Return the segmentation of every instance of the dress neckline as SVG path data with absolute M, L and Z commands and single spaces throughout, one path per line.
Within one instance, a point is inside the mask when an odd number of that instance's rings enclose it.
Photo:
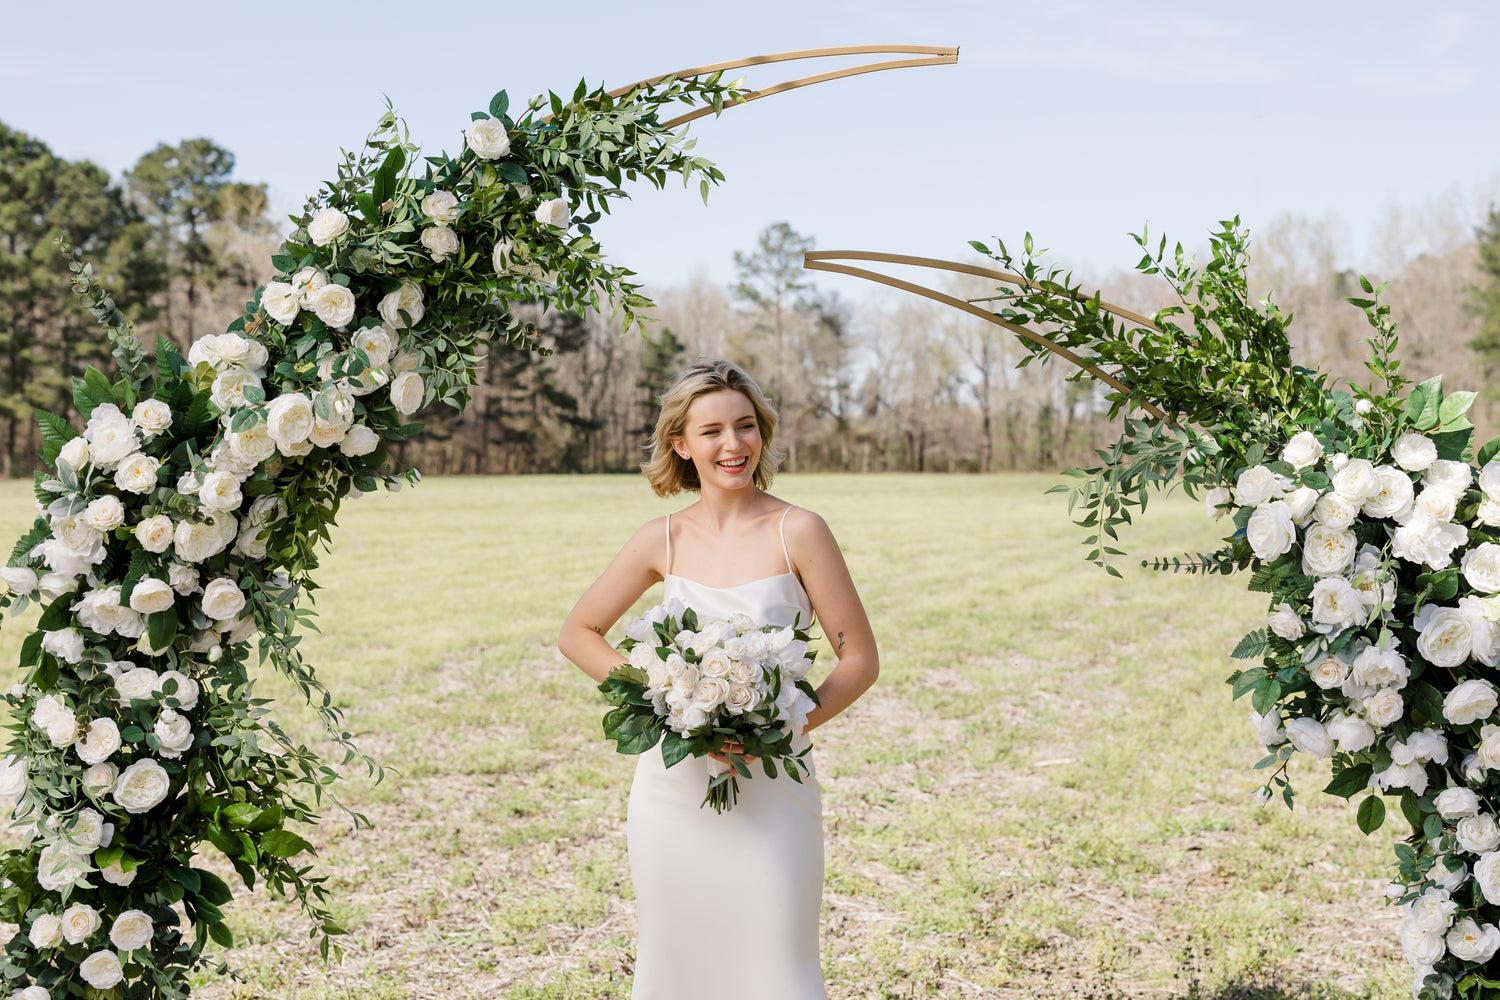
M 799 588 L 806 592 L 794 573 L 789 572 L 758 578 L 728 587 L 719 587 L 702 583 L 698 581 L 676 574 L 668 572 L 664 574 L 664 578 L 674 578 L 707 589 L 721 591 L 730 591 L 754 584 L 790 577 L 796 582 Z

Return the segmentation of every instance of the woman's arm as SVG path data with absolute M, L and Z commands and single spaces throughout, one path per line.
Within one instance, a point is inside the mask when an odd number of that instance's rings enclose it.
M 604 637 L 609 630 L 648 588 L 663 578 L 656 565 L 665 551 L 664 518 L 656 518 L 642 526 L 626 544 L 596 581 L 585 591 L 563 623 L 558 640 L 558 650 L 595 681 L 602 682 L 612 668 L 626 661 L 626 657 L 611 647 Z
M 817 689 L 820 705 L 809 713 L 807 731 L 813 729 L 840 713 L 856 700 L 875 682 L 879 673 L 878 650 L 867 616 L 834 536 L 821 516 L 799 508 L 788 516 L 786 530 L 794 565 L 812 602 L 815 614 L 838 659 L 837 664 Z

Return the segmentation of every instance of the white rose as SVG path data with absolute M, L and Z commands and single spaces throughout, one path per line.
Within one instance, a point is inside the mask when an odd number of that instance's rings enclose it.
M 1468 725 L 1489 718 L 1500 703 L 1500 696 L 1492 683 L 1482 679 L 1471 679 L 1457 685 L 1444 697 L 1443 714 L 1446 720 L 1456 726 Z
M 367 357 L 369 366 L 377 368 L 385 366 L 389 359 L 397 339 L 393 332 L 386 330 L 382 325 L 373 327 L 366 327 L 356 332 L 352 339 L 352 346 L 363 350 Z
M 1305 630 L 1301 616 L 1294 611 L 1289 604 L 1284 602 L 1275 606 L 1267 615 L 1267 624 L 1271 631 L 1282 638 L 1291 641 L 1298 639 L 1303 635 Z
M 1445 940 L 1449 951 L 1460 960 L 1468 962 L 1488 963 L 1500 947 L 1500 930 L 1492 924 L 1479 925 L 1471 918 L 1465 917 L 1456 921 L 1446 935 Z
M 702 676 L 694 688 L 691 705 L 706 712 L 711 712 L 718 708 L 724 701 L 728 694 L 730 685 L 724 677 Z
M 425 312 L 423 292 L 419 286 L 409 281 L 404 281 L 398 289 L 385 295 L 378 305 L 378 312 L 388 327 L 398 330 L 419 324 Z M 411 319 L 409 325 L 401 316 L 402 311 Z
M 460 248 L 459 238 L 453 229 L 444 225 L 434 225 L 424 229 L 419 238 L 422 245 L 429 253 L 433 261 L 440 262 L 458 252 Z
M 1427 435 L 1415 433 L 1405 433 L 1398 438 L 1391 447 L 1391 455 L 1393 460 L 1404 469 L 1410 472 L 1422 471 L 1430 467 L 1437 459 L 1437 446 Z
M 159 675 L 153 669 L 146 667 L 136 667 L 125 671 L 114 680 L 118 699 L 121 704 L 128 707 L 134 700 L 144 700 L 153 698 L 159 686 Z
M 157 472 L 161 464 L 157 459 L 140 453 L 136 453 L 123 460 L 117 468 L 114 480 L 116 487 L 126 492 L 141 494 L 150 492 L 157 485 Z
M 66 628 L 59 630 L 45 631 L 41 645 L 43 650 L 71 664 L 76 664 L 81 660 L 85 646 L 84 635 L 76 628 Z
M 1318 576 L 1330 576 L 1342 574 L 1354 563 L 1358 542 L 1353 531 L 1335 529 L 1321 523 L 1315 523 L 1307 528 L 1304 538 L 1302 566 L 1304 574 Z
M 1486 498 L 1495 501 L 1500 501 L 1500 461 L 1491 460 L 1481 469 L 1478 479 L 1478 483 Z
M 88 984 L 96 989 L 107 990 L 119 983 L 123 978 L 123 970 L 118 956 L 113 951 L 101 950 L 93 953 L 83 960 L 78 967 L 79 973 Z
M 294 274 L 290 284 L 297 294 L 299 305 L 303 308 L 312 308 L 312 302 L 317 292 L 329 283 L 326 275 L 315 267 L 309 266 L 301 269 Z
M 1314 465 L 1323 455 L 1323 447 L 1314 434 L 1304 430 L 1293 436 L 1284 448 L 1282 458 L 1298 470 Z
M 1321 722 L 1311 718 L 1295 718 L 1285 722 L 1285 734 L 1296 749 L 1320 759 L 1328 757 L 1334 752 L 1334 743 Z
M 1412 734 L 1404 741 L 1392 741 L 1389 745 L 1393 762 L 1402 765 L 1414 763 L 1431 763 L 1446 764 L 1449 758 L 1448 745 L 1440 730 L 1428 728 Z
M 492 160 L 505 156 L 510 150 L 510 142 L 505 124 L 502 120 L 492 117 L 486 117 L 472 121 L 465 132 L 466 145 L 481 159 Z
M 1404 703 L 1398 690 L 1390 687 L 1380 689 L 1366 700 L 1364 706 L 1364 713 L 1369 722 L 1378 728 L 1386 728 L 1401 718 L 1404 713 Z
M 101 763 L 121 748 L 122 743 L 118 726 L 113 720 L 106 718 L 92 720 L 85 729 L 82 737 L 74 747 L 79 757 L 85 764 L 91 765 Z
M 355 424 L 349 428 L 345 436 L 339 443 L 339 449 L 345 456 L 356 457 L 366 455 L 376 450 L 379 443 L 379 438 L 375 431 L 363 424 Z
M 1421 509 L 1438 521 L 1447 522 L 1452 520 L 1456 512 L 1459 496 L 1446 489 L 1430 486 L 1425 488 L 1415 498 L 1414 507 Z
M 1380 492 L 1364 501 L 1362 509 L 1369 516 L 1400 520 L 1404 518 L 1411 509 L 1414 501 L 1414 491 L 1412 483 L 1407 474 L 1392 466 L 1384 465 L 1375 468 L 1382 484 Z
M 36 572 L 28 567 L 21 567 L 7 566 L 0 569 L 0 577 L 12 593 L 23 595 L 29 595 L 37 589 L 38 581 Z
M 641 670 L 648 670 L 662 661 L 660 656 L 650 644 L 642 642 L 634 646 L 631 650 L 628 658 L 631 665 Z
M 26 788 L 28 771 L 28 758 L 10 755 L 0 760 L 0 795 L 9 796 L 19 795 Z
M 1444 569 L 1450 564 L 1452 551 L 1467 540 L 1467 529 L 1459 525 L 1439 521 L 1424 510 L 1414 508 L 1406 522 L 1396 529 L 1392 537 L 1392 551 L 1397 557 L 1411 562 L 1422 563 L 1433 569 Z
M 72 849 L 63 841 L 56 841 L 43 848 L 38 861 L 37 878 L 42 887 L 51 891 L 57 891 L 86 875 L 91 869 L 87 859 Z
M 313 405 L 309 397 L 301 393 L 287 393 L 275 397 L 268 405 L 266 413 L 267 432 L 280 448 L 284 448 L 301 443 L 307 439 L 313 429 L 314 421 Z
M 1336 656 L 1329 655 L 1321 659 L 1308 670 L 1311 678 L 1318 687 L 1325 690 L 1338 689 L 1349 675 L 1349 665 Z
M 1274 710 L 1263 716 L 1251 709 L 1249 719 L 1252 725 L 1256 728 L 1258 740 L 1265 746 L 1270 747 L 1285 742 L 1286 738 L 1284 729 L 1278 712 Z
M 1470 655 L 1472 648 L 1472 629 L 1469 617 L 1459 609 L 1427 604 L 1420 610 L 1414 623 L 1415 628 L 1419 631 L 1418 650 L 1425 659 L 1437 666 L 1451 668 L 1463 663 Z
M 161 743 L 160 756 L 170 759 L 175 759 L 192 746 L 194 737 L 189 720 L 171 708 L 162 708 L 153 727 L 153 733 Z
M 1480 736 L 1480 743 L 1476 751 L 1478 763 L 1487 770 L 1500 770 L 1500 726 L 1487 724 L 1481 727 Z
M 132 592 L 129 603 L 131 609 L 141 614 L 150 614 L 164 611 L 173 606 L 175 599 L 174 591 L 166 581 L 146 576 L 137 582 Z
M 330 283 L 314 293 L 312 308 L 316 316 L 329 327 L 341 330 L 354 318 L 356 303 L 354 295 L 346 286 Z
M 1455 834 L 1461 849 L 1468 853 L 1481 854 L 1494 849 L 1500 842 L 1500 826 L 1490 814 L 1477 814 L 1459 819 L 1456 825 Z
M 177 524 L 174 537 L 176 557 L 186 562 L 191 563 L 200 562 L 223 550 L 218 529 L 209 522 L 198 524 L 184 521 Z
M 456 220 L 458 213 L 459 200 L 453 192 L 439 189 L 435 190 L 424 198 L 421 203 L 421 209 L 430 218 L 439 223 L 451 223 Z
M 62 921 L 56 914 L 46 913 L 38 916 L 33 922 L 29 935 L 30 942 L 38 949 L 58 947 L 63 941 Z
M 67 706 L 58 695 L 46 695 L 39 698 L 34 708 L 31 720 L 33 725 L 44 731 L 51 720 L 61 712 L 67 710 Z
M 1205 503 L 1207 515 L 1217 520 L 1223 516 L 1225 512 L 1222 508 L 1233 501 L 1233 493 L 1228 487 L 1218 486 L 1209 489 L 1205 495 Z
M 1332 476 L 1334 492 L 1358 506 L 1367 500 L 1376 496 L 1382 491 L 1382 481 L 1371 463 L 1366 459 L 1353 458 Z
M 1332 530 L 1344 530 L 1350 526 L 1360 509 L 1358 505 L 1335 493 L 1329 493 L 1322 496 L 1315 506 L 1314 517 L 1318 523 Z
M 81 437 L 75 437 L 66 442 L 60 451 L 58 456 L 59 460 L 65 462 L 76 471 L 80 471 L 90 461 L 89 442 Z
M 169 569 L 168 580 L 174 591 L 183 596 L 188 596 L 201 590 L 200 573 L 196 567 L 179 563 L 173 563 Z
M 738 715 L 755 708 L 759 698 L 754 687 L 745 684 L 731 683 L 724 702 L 725 707 L 730 713 Z
M 390 392 L 392 404 L 403 416 L 412 414 L 421 407 L 425 392 L 425 386 L 422 377 L 414 372 L 408 372 L 398 376 L 391 384 Z
M 1373 745 L 1375 738 L 1375 732 L 1369 724 L 1360 718 L 1336 712 L 1329 720 L 1325 727 L 1328 736 L 1336 741 L 1340 750 L 1344 752 L 1357 752 Z
M 1295 528 L 1286 501 L 1274 500 L 1257 506 L 1251 515 L 1246 528 L 1246 538 L 1258 558 L 1268 561 L 1277 558 L 1290 550 L 1295 540 Z
M 1477 753 L 1470 753 L 1463 760 L 1460 769 L 1465 781 L 1472 785 L 1482 785 L 1486 779 L 1485 766 Z
M 123 523 L 125 513 L 123 505 L 119 499 L 112 495 L 105 495 L 90 502 L 84 512 L 84 520 L 92 527 L 101 532 L 110 531 Z
M 113 787 L 118 776 L 118 769 L 116 765 L 102 761 L 89 767 L 82 773 L 81 782 L 85 792 L 92 797 L 97 798 L 107 795 Z
M 119 886 L 128 886 L 135 880 L 138 869 L 133 869 L 126 873 L 118 860 L 100 870 L 101 877 L 107 882 Z
M 276 453 L 276 441 L 271 436 L 266 424 L 262 422 L 254 425 L 242 431 L 229 433 L 226 438 L 231 454 L 252 466 L 268 460 Z
M 321 209 L 313 215 L 308 225 L 308 234 L 313 243 L 318 246 L 325 246 L 347 231 L 349 227 L 349 218 L 342 212 L 331 207 Z
M 699 666 L 700 677 L 711 678 L 726 678 L 732 666 L 732 659 L 726 650 L 718 648 L 708 649 Z
M 1473 874 L 1485 899 L 1492 905 L 1500 905 L 1500 852 L 1485 852 L 1474 865 Z
M 1475 590 L 1483 594 L 1493 594 L 1500 593 L 1500 545 L 1490 542 L 1485 542 L 1464 553 L 1461 563 L 1463 576 Z
M 1310 595 L 1311 617 L 1318 631 L 1330 632 L 1357 624 L 1367 614 L 1358 594 L 1348 582 L 1340 578 L 1324 578 L 1316 582 Z
M 1306 486 L 1298 488 L 1285 497 L 1291 517 L 1296 524 L 1301 525 L 1305 523 L 1319 498 L 1318 490 Z
M 195 680 L 176 670 L 167 670 L 160 675 L 157 687 L 164 697 L 176 699 L 180 710 L 185 711 L 193 709 L 197 703 L 200 689 L 198 684 Z M 175 692 L 171 694 L 166 694 L 169 680 L 175 682 L 177 686 Z
M 211 581 L 206 585 L 201 601 L 202 611 L 210 618 L 221 621 L 235 618 L 244 609 L 246 601 L 244 594 L 234 580 L 226 577 L 220 577 Z
M 1457 908 L 1457 903 L 1451 899 L 1449 890 L 1438 888 L 1427 890 L 1411 903 L 1407 912 L 1407 918 L 1415 928 L 1427 933 L 1438 933 L 1445 932 L 1452 922 L 1453 914 Z
M 199 497 L 203 506 L 209 510 L 224 511 L 232 511 L 238 509 L 243 502 L 240 479 L 231 473 L 222 471 L 214 471 L 205 476 L 199 491 Z
M 1471 467 L 1465 462 L 1450 460 L 1436 460 L 1423 474 L 1422 478 L 1424 485 L 1444 489 L 1456 494 L 1461 494 L 1471 486 L 1473 475 Z
M 152 940 L 154 932 L 153 922 L 144 911 L 134 909 L 121 912 L 115 919 L 110 929 L 109 936 L 112 944 L 121 951 L 128 952 L 146 947 Z
M 1463 818 L 1477 816 L 1480 806 L 1480 799 L 1471 789 L 1455 786 L 1444 789 L 1434 798 L 1434 806 L 1443 819 L 1452 822 Z
M 225 369 L 216 376 L 210 387 L 210 398 L 222 414 L 245 405 L 244 389 L 247 385 L 262 389 L 261 380 L 253 373 L 244 368 L 236 366 Z
M 302 295 L 292 284 L 273 280 L 265 285 L 261 298 L 261 306 L 272 320 L 284 326 L 290 326 L 295 320 L 303 304 Z
M 79 735 L 76 717 L 72 711 L 67 709 L 62 709 L 51 717 L 45 727 L 45 732 L 53 746 L 60 748 L 66 748 L 74 744 Z
M 566 230 L 571 224 L 571 220 L 567 200 L 560 198 L 543 201 L 535 210 L 535 217 L 538 223 Z
M 127 456 L 139 450 L 139 440 L 133 425 L 122 414 L 119 420 L 106 422 L 97 429 L 89 443 L 89 453 L 91 462 L 97 466 L 110 467 Z
M 1423 764 L 1415 763 L 1406 765 L 1394 765 L 1372 776 L 1371 787 L 1378 787 L 1384 791 L 1404 787 L 1409 788 L 1418 796 L 1425 793 L 1429 779 Z
M 1410 670 L 1404 658 L 1393 649 L 1383 651 L 1379 646 L 1369 645 L 1360 651 L 1353 662 L 1351 674 L 1356 683 L 1372 687 L 1388 685 L 1400 689 L 1404 687 L 1410 676 Z
M 1241 506 L 1258 506 L 1281 495 L 1281 478 L 1264 466 L 1255 466 L 1245 470 L 1239 475 L 1234 488 L 1235 502 Z
M 115 802 L 132 814 L 144 813 L 164 800 L 169 790 L 170 776 L 154 759 L 146 758 L 132 763 L 120 774 L 112 793 Z
M 79 903 L 69 907 L 63 912 L 61 920 L 63 936 L 70 944 L 81 944 L 98 931 L 102 923 L 98 912 L 88 905 Z

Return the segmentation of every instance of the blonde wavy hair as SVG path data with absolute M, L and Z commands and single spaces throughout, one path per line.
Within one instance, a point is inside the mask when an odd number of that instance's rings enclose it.
M 753 379 L 740 367 L 729 361 L 717 359 L 702 359 L 680 372 L 659 399 L 660 411 L 654 428 L 649 459 L 642 464 L 642 471 L 658 497 L 667 497 L 686 491 L 700 490 L 701 484 L 693 461 L 678 456 L 672 445 L 672 438 L 684 435 L 687 412 L 692 402 L 702 395 L 726 389 L 741 392 L 750 402 L 755 414 L 763 447 L 752 480 L 759 489 L 767 489 L 783 458 L 782 450 L 773 444 L 777 413 Z

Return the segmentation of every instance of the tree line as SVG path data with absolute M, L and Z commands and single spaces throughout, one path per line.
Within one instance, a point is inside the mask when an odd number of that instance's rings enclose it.
M 677 286 L 647 290 L 657 304 L 647 336 L 622 335 L 613 316 L 535 314 L 544 356 L 497 344 L 483 359 L 470 405 L 461 415 L 439 403 L 418 414 L 426 433 L 401 445 L 400 459 L 433 474 L 634 471 L 645 455 L 659 394 L 677 369 L 698 356 L 726 357 L 745 366 L 770 394 L 779 411 L 788 471 L 1047 471 L 1090 462 L 1095 448 L 1115 435 L 1100 391 L 1059 364 L 1016 366 L 1026 355 L 1006 330 L 925 300 L 895 295 L 852 303 L 814 285 L 800 261 L 813 239 L 778 221 L 734 257 L 735 280 L 725 287 L 700 277 Z M 55 241 L 64 238 L 86 256 L 148 345 L 161 332 L 183 348 L 237 316 L 266 273 L 280 231 L 269 218 L 266 186 L 233 180 L 234 155 L 206 138 L 156 146 L 116 181 L 94 164 L 57 158 L 40 140 L 0 125 L 0 472 L 29 476 L 39 443 L 32 410 L 40 407 L 74 419 L 70 380 L 90 364 L 108 368 L 110 351 L 71 286 Z M 1411 375 L 1484 373 L 1493 392 L 1474 414 L 1482 430 L 1500 408 L 1500 218 L 1493 208 L 1478 226 L 1432 212 L 1400 222 L 1377 271 L 1402 328 L 1401 354 Z M 1283 217 L 1266 228 L 1253 245 L 1255 282 L 1297 314 L 1291 330 L 1302 363 L 1362 378 L 1361 314 L 1340 300 L 1357 289 L 1357 275 L 1338 268 L 1337 221 Z M 1160 283 L 1119 271 L 1084 281 L 1115 301 L 1148 313 L 1166 303 Z M 994 293 L 980 278 L 959 277 L 945 291 L 976 302 Z

